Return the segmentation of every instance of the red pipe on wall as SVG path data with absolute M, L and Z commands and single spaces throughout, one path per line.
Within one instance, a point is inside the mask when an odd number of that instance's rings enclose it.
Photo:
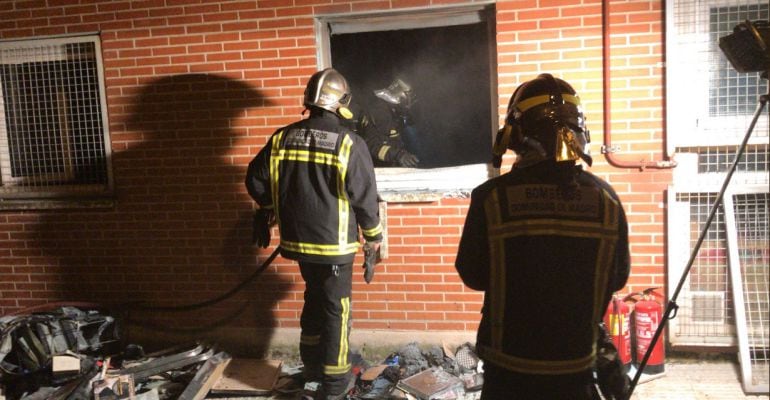
M 672 160 L 650 161 L 641 160 L 635 162 L 623 161 L 616 159 L 612 149 L 611 140 L 610 113 L 611 113 L 610 90 L 610 38 L 609 25 L 610 21 L 609 4 L 610 0 L 602 0 L 602 44 L 603 88 L 603 143 L 602 152 L 610 165 L 619 168 L 635 168 L 643 171 L 648 168 L 655 169 L 669 169 L 677 166 L 676 162 Z

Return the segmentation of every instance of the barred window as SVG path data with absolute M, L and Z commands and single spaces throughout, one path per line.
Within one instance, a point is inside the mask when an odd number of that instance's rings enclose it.
M 679 0 L 666 3 L 667 11 L 667 59 L 666 64 L 667 82 L 667 129 L 671 147 L 692 147 L 737 145 L 743 139 L 759 103 L 760 95 L 767 91 L 767 81 L 761 78 L 759 72 L 740 73 L 734 70 L 718 46 L 719 39 L 732 33 L 737 24 L 747 21 L 769 20 L 770 16 L 770 4 L 765 0 Z M 751 144 L 767 143 L 770 123 L 770 111 L 767 106 L 757 122 L 750 140 Z
M 70 198 L 74 196 L 88 196 L 108 194 L 113 190 L 109 160 L 110 149 L 100 45 L 98 36 L 74 37 L 0 42 L 0 199 Z

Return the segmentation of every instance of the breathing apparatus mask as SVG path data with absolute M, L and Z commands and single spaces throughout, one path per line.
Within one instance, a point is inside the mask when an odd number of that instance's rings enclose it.
M 407 115 L 410 109 L 416 101 L 415 96 L 410 85 L 397 77 L 388 87 L 382 89 L 374 90 L 375 96 L 389 104 L 394 111 L 400 115 Z
M 558 162 L 582 160 L 590 166 L 593 162 L 586 145 L 590 142 L 590 135 L 585 126 L 585 121 L 580 100 L 575 91 L 568 83 L 549 74 L 541 74 L 535 79 L 524 83 L 518 87 L 510 99 L 504 126 L 498 131 L 493 150 L 493 166 L 498 169 L 502 162 L 502 157 L 508 149 L 512 149 L 518 155 L 515 166 L 524 167 L 546 160 L 554 160 Z

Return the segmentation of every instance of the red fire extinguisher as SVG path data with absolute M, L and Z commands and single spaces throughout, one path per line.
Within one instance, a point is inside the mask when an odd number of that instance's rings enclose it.
M 630 367 L 632 361 L 631 342 L 630 317 L 630 308 L 624 299 L 614 294 L 612 299 L 605 314 L 604 319 L 610 338 L 617 349 L 620 360 L 624 368 L 623 372 L 627 372 Z
M 654 292 L 656 288 L 650 288 L 643 291 L 640 300 L 634 305 L 634 322 L 635 328 L 636 350 L 635 364 L 637 368 L 642 361 L 651 344 L 653 336 L 661 323 L 663 315 L 663 308 L 661 304 L 656 301 Z M 643 372 L 649 374 L 656 374 L 664 372 L 664 366 L 665 350 L 663 336 L 661 335 L 655 344 Z

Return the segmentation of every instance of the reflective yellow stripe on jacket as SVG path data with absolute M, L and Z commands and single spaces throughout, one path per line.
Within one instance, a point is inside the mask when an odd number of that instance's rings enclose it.
M 599 248 L 594 268 L 593 321 L 600 321 L 604 311 L 601 304 L 608 279 L 608 271 L 612 263 L 618 236 L 618 226 L 621 206 L 604 190 L 603 194 L 604 213 L 600 221 L 593 222 L 589 221 L 547 218 L 538 218 L 519 220 L 503 221 L 500 205 L 498 189 L 493 189 L 485 204 L 485 212 L 487 217 L 490 251 L 489 307 L 488 314 L 491 330 L 490 346 L 479 346 L 479 354 L 491 361 L 510 370 L 522 373 L 548 375 L 573 373 L 583 371 L 590 367 L 595 357 L 595 348 L 587 355 L 576 359 L 558 360 L 542 360 L 522 358 L 506 354 L 502 351 L 505 325 L 506 282 L 505 249 L 505 240 L 516 236 L 553 235 L 569 237 L 592 238 L 599 240 Z M 594 338 L 598 328 L 594 326 Z
M 272 199 L 275 210 L 276 221 L 280 226 L 280 205 L 278 197 L 280 183 L 280 163 L 284 161 L 305 162 L 332 166 L 338 169 L 337 191 L 338 195 L 338 236 L 335 244 L 319 243 L 295 242 L 281 238 L 281 247 L 289 251 L 308 254 L 334 256 L 354 253 L 358 251 L 359 245 L 358 241 L 348 242 L 350 216 L 349 212 L 350 208 L 346 190 L 345 181 L 351 149 L 353 142 L 349 136 L 344 137 L 338 154 L 332 154 L 305 150 L 283 149 L 280 145 L 284 130 L 273 135 L 270 160 L 270 170 Z M 383 230 L 380 225 L 376 229 Z
M 371 237 L 376 236 L 382 233 L 383 232 L 383 228 L 381 223 L 378 223 L 374 228 L 366 229 L 362 229 L 362 233 L 366 236 Z

